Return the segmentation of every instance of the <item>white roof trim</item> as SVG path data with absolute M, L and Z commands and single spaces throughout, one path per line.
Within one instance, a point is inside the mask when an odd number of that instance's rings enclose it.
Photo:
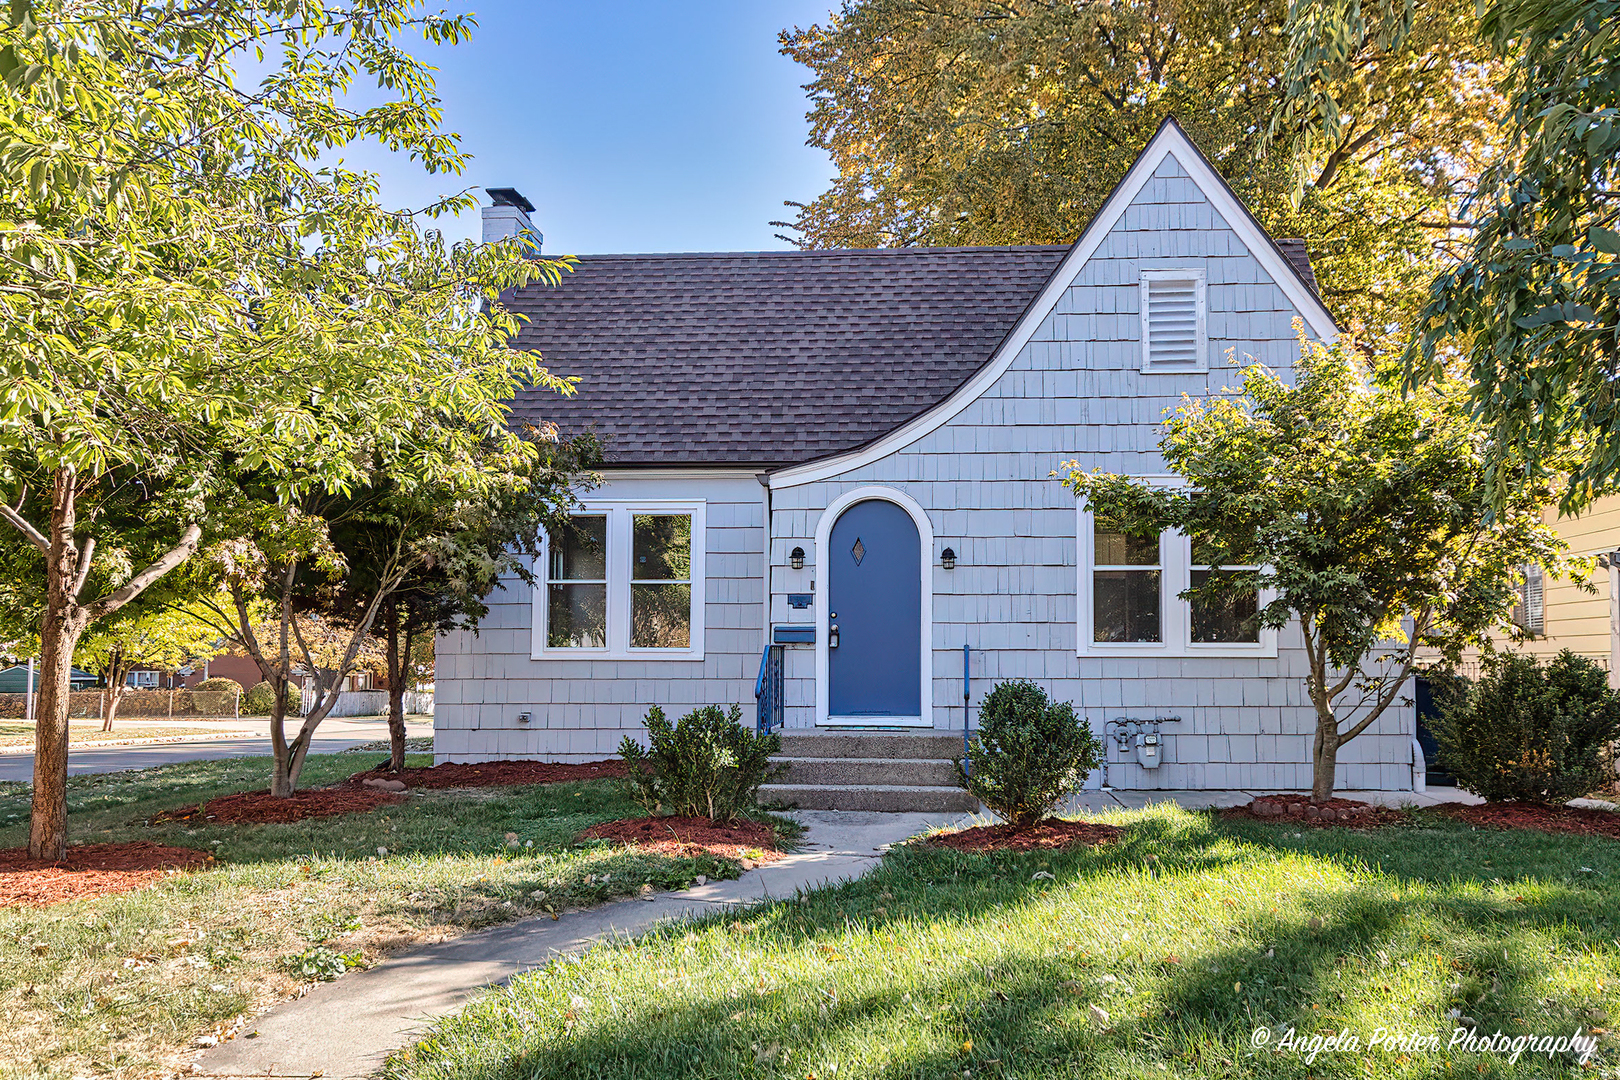
M 988 363 L 944 401 L 863 448 L 823 460 L 786 468 L 769 474 L 769 488 L 787 488 L 828 479 L 884 458 L 940 428 L 988 390 L 1007 370 L 1166 157 L 1174 157 L 1274 281 L 1317 339 L 1330 344 L 1339 333 L 1333 318 L 1177 123 L 1167 120 L 1120 183 Z

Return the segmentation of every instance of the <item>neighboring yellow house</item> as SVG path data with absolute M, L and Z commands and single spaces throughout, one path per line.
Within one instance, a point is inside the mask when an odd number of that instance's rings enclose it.
M 1598 560 L 1589 582 L 1596 590 L 1588 593 L 1570 580 L 1544 579 L 1538 570 L 1531 572 L 1523 589 L 1524 601 L 1518 609 L 1517 622 L 1535 634 L 1535 639 L 1509 647 L 1546 659 L 1567 648 L 1608 668 L 1612 687 L 1620 685 L 1620 583 L 1620 495 L 1600 499 L 1586 512 L 1574 518 L 1560 518 L 1554 508 L 1547 511 L 1547 520 L 1557 525 L 1572 554 Z

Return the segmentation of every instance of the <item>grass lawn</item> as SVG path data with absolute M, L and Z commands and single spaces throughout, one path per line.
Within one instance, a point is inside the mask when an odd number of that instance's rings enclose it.
M 68 781 L 72 838 L 91 843 L 141 839 L 214 851 L 221 865 L 136 892 L 44 908 L 0 908 L 0 1076 L 146 1076 L 170 1070 L 197 1039 L 290 994 L 345 955 L 369 960 L 394 947 L 448 936 L 524 915 L 597 903 L 650 883 L 656 888 L 683 887 L 700 873 L 712 878 L 736 876 L 735 864 L 571 845 L 572 837 L 591 824 L 640 814 L 616 781 L 426 792 L 374 812 L 278 825 L 149 828 L 142 822 L 156 811 L 268 784 L 268 758 L 178 764 L 136 772 L 73 777 Z M 309 757 L 301 784 L 319 787 L 377 763 L 384 755 L 351 752 Z M 0 848 L 26 844 L 27 785 L 0 783 Z M 506 847 L 508 831 L 534 846 Z M 409 765 L 431 765 L 431 759 L 412 755 Z
M 70 724 L 70 745 L 92 745 L 98 743 L 219 734 L 221 729 L 216 726 L 127 726 L 117 725 L 113 731 L 102 731 L 99 721 L 92 721 L 87 724 Z M 0 747 L 32 747 L 34 743 L 35 725 L 18 721 L 0 721 Z
M 1092 852 L 973 855 L 908 845 L 866 879 L 805 897 L 601 947 L 547 967 L 481 999 L 388 1064 L 392 1080 L 558 1077 L 1026 1078 L 1033 1077 L 1468 1077 L 1616 1076 L 1620 1044 L 1606 1034 L 1591 1070 L 1572 1070 L 1569 1061 L 1458 1052 L 1301 1054 L 1254 1047 L 1257 1028 L 1274 1048 L 1290 1025 L 1306 1035 L 1348 1028 L 1365 1042 L 1380 1028 L 1450 1037 L 1454 1008 L 1486 1032 L 1566 1034 L 1620 1022 L 1620 851 L 1613 840 L 1479 830 L 1415 812 L 1406 826 L 1365 833 L 1236 822 L 1159 807 L 1099 819 L 1129 826 L 1122 843 Z

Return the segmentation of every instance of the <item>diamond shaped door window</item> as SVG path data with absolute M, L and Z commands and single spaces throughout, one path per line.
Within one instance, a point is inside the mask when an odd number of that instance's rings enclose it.
M 861 539 L 858 537 L 851 551 L 854 560 L 857 566 L 863 561 L 866 550 Z

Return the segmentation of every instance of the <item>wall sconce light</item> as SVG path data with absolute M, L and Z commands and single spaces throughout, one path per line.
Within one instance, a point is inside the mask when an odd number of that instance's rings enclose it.
M 789 564 L 792 569 L 797 570 L 803 569 L 805 564 L 805 553 L 803 548 L 795 546 L 789 554 Z
M 955 569 L 957 556 L 952 548 L 946 547 L 941 553 L 941 564 L 943 569 L 948 570 Z

